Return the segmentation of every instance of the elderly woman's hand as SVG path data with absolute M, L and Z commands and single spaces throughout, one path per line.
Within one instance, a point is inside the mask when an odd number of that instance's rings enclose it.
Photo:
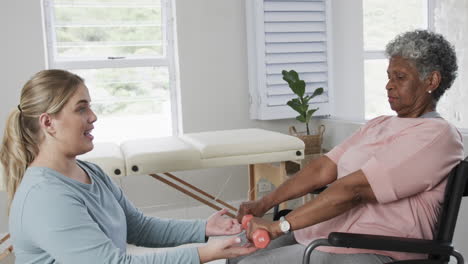
M 252 241 L 253 235 L 254 232 L 260 229 L 262 229 L 268 232 L 269 234 L 270 240 L 272 240 L 282 235 L 283 235 L 283 233 L 280 229 L 279 224 L 277 221 L 271 221 L 256 217 L 254 217 L 248 222 L 247 227 L 246 235 L 249 240 Z
M 264 202 L 261 200 L 257 200 L 253 201 L 249 201 L 243 202 L 240 206 L 237 217 L 237 221 L 241 222 L 244 215 L 248 215 L 250 214 L 254 216 L 259 217 L 263 216 L 265 213 L 270 208 L 265 208 Z
M 227 209 L 222 209 L 209 217 L 207 221 L 206 228 L 206 236 L 211 236 L 232 235 L 237 234 L 241 232 L 242 228 L 240 223 L 235 219 L 225 216 Z

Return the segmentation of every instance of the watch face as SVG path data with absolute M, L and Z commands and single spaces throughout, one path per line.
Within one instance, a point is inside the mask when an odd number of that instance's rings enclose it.
M 280 224 L 280 228 L 282 232 L 288 232 L 290 229 L 290 225 L 288 221 L 283 218 Z

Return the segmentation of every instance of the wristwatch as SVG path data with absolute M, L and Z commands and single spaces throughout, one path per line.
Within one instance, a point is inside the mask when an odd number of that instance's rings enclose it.
M 279 220 L 280 222 L 280 230 L 285 234 L 290 232 L 291 227 L 290 223 L 286 220 L 284 216 L 282 216 L 282 218 L 281 216 Z

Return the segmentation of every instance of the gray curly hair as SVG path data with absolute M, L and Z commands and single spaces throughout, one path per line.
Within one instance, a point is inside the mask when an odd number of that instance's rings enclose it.
M 398 35 L 397 37 L 387 44 L 385 52 L 388 58 L 398 56 L 412 61 L 418 71 L 421 80 L 425 79 L 431 72 L 439 71 L 441 75 L 441 82 L 438 88 L 433 91 L 432 95 L 435 102 L 437 102 L 446 90 L 450 88 L 457 75 L 458 66 L 454 48 L 442 35 L 425 30 L 415 30 Z

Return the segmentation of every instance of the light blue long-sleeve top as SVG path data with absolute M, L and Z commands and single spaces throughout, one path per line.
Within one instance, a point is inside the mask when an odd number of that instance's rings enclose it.
M 67 177 L 51 169 L 42 167 L 32 167 L 28 168 L 12 202 L 9 221 L 9 226 L 17 263 L 61 263 L 65 264 L 112 263 L 200 263 L 197 248 L 178 248 L 141 256 L 126 254 L 126 243 L 148 247 L 166 247 L 189 243 L 205 242 L 205 221 L 197 220 L 188 221 L 180 220 L 167 220 L 144 216 L 125 196 L 122 191 L 97 165 L 77 160 L 78 165 L 89 175 L 92 184 L 85 184 Z

